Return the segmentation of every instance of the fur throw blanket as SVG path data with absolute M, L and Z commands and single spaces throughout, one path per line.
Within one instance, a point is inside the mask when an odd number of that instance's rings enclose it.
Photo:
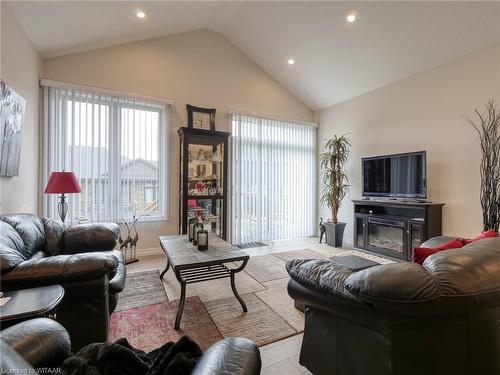
M 64 361 L 61 366 L 62 374 L 67 375 L 179 375 L 190 374 L 202 354 L 200 347 L 188 337 L 184 336 L 177 343 L 169 342 L 159 348 L 147 353 L 132 347 L 125 338 L 120 339 L 113 343 L 98 343 L 88 345 Z

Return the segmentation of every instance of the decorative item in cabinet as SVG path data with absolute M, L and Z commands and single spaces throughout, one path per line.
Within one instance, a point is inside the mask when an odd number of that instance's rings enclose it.
M 188 233 L 189 225 L 194 219 L 205 224 L 203 229 L 226 240 L 227 210 L 227 161 L 228 139 L 231 133 L 182 127 L 177 130 L 180 137 L 180 164 L 180 201 L 179 220 L 180 226 L 179 231 L 182 235 Z

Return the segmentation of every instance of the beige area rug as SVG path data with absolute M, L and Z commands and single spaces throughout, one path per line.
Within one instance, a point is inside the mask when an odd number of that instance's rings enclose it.
M 360 257 L 376 262 L 380 264 L 385 264 L 396 263 L 396 261 L 378 256 L 355 250 L 348 250 L 350 251 L 345 251 L 337 254 L 331 255 L 330 258 L 334 256 L 337 257 L 346 256 L 351 255 Z
M 167 295 L 160 279 L 159 278 L 160 275 L 158 270 L 154 270 L 150 271 L 128 273 L 124 290 L 120 293 L 118 303 L 115 311 L 117 312 L 137 307 L 142 307 L 154 304 L 166 302 L 168 301 Z
M 273 255 L 265 255 L 263 256 L 255 256 L 250 258 L 244 272 L 251 276 L 253 278 L 260 283 L 289 277 L 285 267 L 285 262 L 278 258 Z
M 288 294 L 287 289 L 289 278 L 286 278 L 267 282 L 263 284 L 267 289 L 254 294 L 266 304 L 299 333 L 304 330 L 304 314 L 299 310 L 294 307 L 293 300 Z
M 246 301 L 248 309 L 248 313 L 243 313 L 240 305 L 232 292 L 229 279 L 222 279 L 187 285 L 187 296 L 198 296 L 206 307 L 218 330 L 223 337 L 240 336 L 249 337 L 260 345 L 264 345 L 287 337 L 302 332 L 304 328 L 304 314 L 294 307 L 293 299 L 288 295 L 287 288 L 289 277 L 285 269 L 286 261 L 297 258 L 316 258 L 327 259 L 323 254 L 309 250 L 297 250 L 252 257 L 244 270 L 236 275 L 236 283 L 238 291 Z M 178 300 L 180 295 L 180 286 L 173 273 L 170 269 L 164 276 L 164 285 L 170 300 Z
M 318 252 L 306 249 L 302 250 L 287 251 L 285 252 L 272 254 L 273 256 L 278 258 L 286 262 L 287 262 L 294 259 L 324 259 L 324 260 L 328 259 L 328 257 Z
M 224 337 L 233 337 L 237 336 L 249 338 L 255 342 L 258 346 L 262 346 L 298 333 L 295 329 L 290 326 L 287 322 L 254 294 L 247 294 L 242 296 L 248 308 L 248 312 L 244 313 L 239 303 L 234 297 L 206 302 L 205 305 L 217 328 Z

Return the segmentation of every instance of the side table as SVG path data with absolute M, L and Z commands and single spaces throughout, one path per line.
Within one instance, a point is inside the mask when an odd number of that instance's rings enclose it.
M 61 301 L 64 295 L 64 289 L 61 285 L 42 286 L 41 287 L 25 289 L 14 291 L 4 292 L 3 297 L 11 297 L 4 305 L 0 307 L 0 324 L 2 329 L 23 321 L 34 318 L 45 317 L 55 319 L 56 307 Z

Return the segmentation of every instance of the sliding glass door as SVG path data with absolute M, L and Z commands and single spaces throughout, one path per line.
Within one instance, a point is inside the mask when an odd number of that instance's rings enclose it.
M 232 211 L 231 220 L 232 242 L 236 244 L 248 244 L 283 239 L 290 239 L 315 235 L 316 187 L 316 127 L 308 125 L 240 115 L 231 114 L 232 134 Z

